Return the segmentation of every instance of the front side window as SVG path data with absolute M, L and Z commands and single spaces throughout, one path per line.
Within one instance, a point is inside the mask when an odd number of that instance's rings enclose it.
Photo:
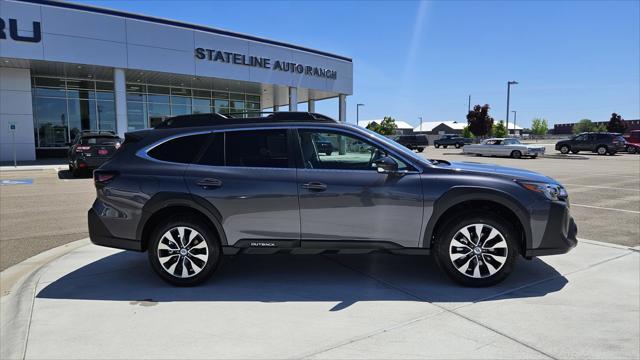
M 285 129 L 275 129 L 273 130 L 259 130 L 227 132 L 225 135 L 225 143 L 226 165 L 240 167 L 261 167 L 284 168 L 289 167 L 290 161 L 290 157 L 288 152 L 287 133 Z
M 398 164 L 398 170 L 407 170 L 408 166 L 402 161 L 395 157 L 389 155 L 385 150 L 357 137 L 336 132 L 329 132 L 317 130 L 311 130 L 299 129 L 299 136 L 304 167 L 308 169 L 358 170 L 366 170 L 377 171 L 373 164 L 378 159 L 383 156 L 391 156 Z
M 179 137 L 165 142 L 155 147 L 148 151 L 148 155 L 153 158 L 158 160 L 177 163 L 183 163 L 187 164 L 193 162 L 207 139 L 208 134 L 198 134 Z

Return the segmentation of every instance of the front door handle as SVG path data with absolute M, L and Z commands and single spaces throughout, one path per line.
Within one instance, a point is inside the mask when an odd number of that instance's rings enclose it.
M 327 189 L 327 185 L 324 184 L 320 182 L 318 182 L 312 181 L 314 182 L 309 182 L 302 185 L 302 188 L 312 191 L 320 192 L 328 190 Z
M 206 189 L 218 188 L 222 186 L 222 181 L 218 179 L 212 178 L 205 178 L 200 180 L 196 183 L 197 185 Z

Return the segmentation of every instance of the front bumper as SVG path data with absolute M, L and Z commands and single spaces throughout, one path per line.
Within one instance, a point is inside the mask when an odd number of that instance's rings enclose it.
M 101 220 L 93 208 L 88 211 L 88 220 L 89 236 L 92 243 L 97 245 L 114 248 L 138 251 L 143 251 L 142 242 L 138 240 L 136 240 L 114 237 Z
M 568 205 L 559 202 L 552 203 L 549 211 L 548 220 L 541 242 L 535 249 L 528 249 L 524 252 L 526 257 L 540 256 L 562 254 L 566 253 L 575 247 L 578 243 L 577 236 L 577 225 L 570 215 Z

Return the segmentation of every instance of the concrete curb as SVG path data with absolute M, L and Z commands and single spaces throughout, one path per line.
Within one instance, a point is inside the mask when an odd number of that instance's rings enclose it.
M 0 286 L 2 295 L 0 299 L 0 337 L 2 345 L 0 352 L 0 359 L 20 359 L 24 358 L 36 288 L 41 272 L 45 270 L 47 264 L 79 248 L 90 244 L 89 238 L 85 238 L 46 251 L 21 262 L 5 270 L 0 273 Z
M 68 168 L 68 166 L 64 164 L 59 165 L 19 165 L 15 167 L 11 165 L 9 166 L 0 166 L 0 172 L 11 171 L 37 171 L 54 170 L 58 171 L 59 170 L 63 170 Z

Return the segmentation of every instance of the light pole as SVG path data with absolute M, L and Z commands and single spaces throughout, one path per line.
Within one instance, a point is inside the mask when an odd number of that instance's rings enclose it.
M 468 112 L 470 112 L 471 96 L 472 95 L 468 95 Z
M 507 85 L 507 97 L 506 116 L 506 120 L 507 130 L 508 132 L 509 116 L 509 111 L 510 93 L 510 86 L 513 85 L 518 84 L 518 82 L 516 81 L 508 81 Z
M 363 106 L 365 105 L 361 103 L 358 103 L 356 106 L 357 110 L 356 108 L 357 114 L 357 119 L 356 124 L 359 125 L 359 109 L 362 105 Z
M 510 112 L 514 113 L 514 123 L 513 121 L 514 127 L 514 136 L 515 134 L 516 129 L 517 115 L 517 110 L 516 112 L 515 110 Z M 509 133 L 509 129 L 507 127 L 507 133 Z
M 422 131 L 422 118 L 421 116 L 419 117 L 418 118 L 420 122 L 420 126 L 419 127 L 421 133 Z

